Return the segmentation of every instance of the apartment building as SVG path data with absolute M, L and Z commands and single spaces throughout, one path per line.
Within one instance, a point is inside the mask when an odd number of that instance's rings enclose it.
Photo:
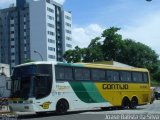
M 10 64 L 11 69 L 16 65 L 23 63 L 28 60 L 37 61 L 42 61 L 40 60 L 49 61 L 63 61 L 63 55 L 66 50 L 72 49 L 72 16 L 71 12 L 64 11 L 63 6 L 53 0 L 16 0 L 16 6 L 12 5 L 8 8 L 0 10 L 0 63 Z

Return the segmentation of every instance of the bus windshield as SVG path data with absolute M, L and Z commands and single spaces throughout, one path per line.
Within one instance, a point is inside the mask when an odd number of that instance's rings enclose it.
M 27 65 L 29 66 L 24 66 L 16 67 L 13 72 L 11 79 L 12 80 L 11 97 L 18 98 L 27 99 L 32 97 L 36 97 L 34 98 L 39 99 L 45 97 L 50 94 L 52 85 L 52 66 L 50 65 Z

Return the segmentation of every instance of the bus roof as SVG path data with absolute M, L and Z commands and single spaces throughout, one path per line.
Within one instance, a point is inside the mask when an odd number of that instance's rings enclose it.
M 31 62 L 19 65 L 15 66 L 17 67 L 31 65 L 46 64 L 60 65 L 64 66 L 68 66 L 81 67 L 96 68 L 107 69 L 120 70 L 135 71 L 142 71 L 147 72 L 149 71 L 145 68 L 135 68 L 121 67 L 116 66 L 112 65 L 103 64 L 99 64 L 95 63 L 97 64 L 93 63 L 71 63 L 59 62 L 45 61 L 39 61 L 37 62 Z

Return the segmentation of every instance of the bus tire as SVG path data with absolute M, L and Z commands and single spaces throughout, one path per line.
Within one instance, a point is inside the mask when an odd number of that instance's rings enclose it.
M 121 107 L 123 110 L 126 109 L 130 108 L 129 107 L 130 101 L 126 96 L 125 98 L 123 98 L 122 102 Z
M 138 105 L 138 101 L 137 97 L 133 97 L 130 103 L 129 108 L 132 109 L 136 109 L 137 105 Z
M 64 99 L 62 99 L 58 101 L 56 107 L 56 113 L 60 115 L 62 115 L 66 114 L 68 109 L 69 109 L 69 105 L 67 101 Z

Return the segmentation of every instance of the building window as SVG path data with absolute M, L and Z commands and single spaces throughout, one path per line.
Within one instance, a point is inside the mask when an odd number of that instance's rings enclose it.
M 66 40 L 71 41 L 72 39 L 73 38 L 67 37 L 66 36 Z
M 55 40 L 49 39 L 48 38 L 48 42 L 51 43 L 55 43 Z
M 71 31 L 70 30 L 66 30 L 66 33 L 71 34 Z
M 72 45 L 68 44 L 66 44 L 67 47 L 72 48 Z
M 49 15 L 47 15 L 48 19 L 53 20 L 54 20 L 54 17 L 53 17 Z
M 48 23 L 48 26 L 52 28 L 54 28 L 54 25 L 50 23 Z
M 16 47 L 12 45 L 11 48 L 15 48 Z
M 71 24 L 66 22 L 66 26 L 71 27 Z
M 10 20 L 13 20 L 14 18 L 15 17 L 11 17 Z
M 48 34 L 54 36 L 54 32 L 48 31 Z
M 13 63 L 15 63 L 15 60 L 10 61 Z
M 14 24 L 10 24 L 10 27 L 14 27 Z
M 71 20 L 71 17 L 70 17 L 66 15 L 65 14 L 65 18 L 69 20 Z
M 53 59 L 55 59 L 55 56 L 53 55 L 48 55 L 48 58 Z
M 47 11 L 48 11 L 52 13 L 54 13 L 54 10 L 48 7 L 47 6 Z
M 9 32 L 12 34 L 14 34 L 14 31 Z
M 27 51 L 24 51 L 24 54 L 27 54 Z
M 11 38 L 11 41 L 14 41 L 14 38 Z
M 14 54 L 16 53 L 11 53 L 12 56 L 16 55 Z
M 55 48 L 51 47 L 48 47 L 48 50 L 53 51 L 55 51 Z
M 26 32 L 24 32 L 24 36 L 27 36 Z

